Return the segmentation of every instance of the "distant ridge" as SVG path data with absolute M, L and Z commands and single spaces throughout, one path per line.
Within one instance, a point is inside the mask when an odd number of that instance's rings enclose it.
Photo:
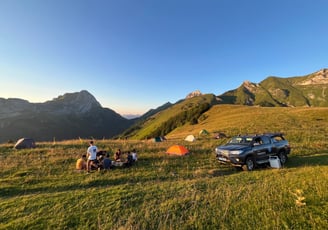
M 136 119 L 140 117 L 142 115 L 138 114 L 121 114 L 122 116 L 123 117 L 127 119 Z
M 150 110 L 141 116 L 133 119 L 127 119 L 110 109 L 102 107 L 95 97 L 85 90 L 74 93 L 67 93 L 44 103 L 31 103 L 22 99 L 13 98 L 5 99 L 0 97 L 0 142 L 11 140 L 16 140 L 22 137 L 32 137 L 38 141 L 61 140 L 79 138 L 112 138 L 116 137 L 142 139 L 157 136 L 163 136 L 186 124 L 196 124 L 208 118 L 207 111 L 217 104 L 225 104 L 270 107 L 328 107 L 328 69 L 325 68 L 311 74 L 285 78 L 274 76 L 268 77 L 259 83 L 245 81 L 237 88 L 226 92 L 220 95 L 208 94 L 203 94 L 198 90 L 189 93 L 185 99 L 181 99 L 173 104 L 168 102 L 157 108 Z
M 101 108 L 101 106 L 94 96 L 87 91 L 85 90 L 81 90 L 83 91 L 72 93 L 67 93 L 44 103 L 44 107 L 48 107 L 49 110 L 54 110 L 55 113 L 64 113 L 62 114 L 69 113 L 87 113 L 91 111 L 93 109 L 97 109 Z
M 269 106 L 319 106 L 324 107 L 328 106 L 328 69 L 323 69 L 308 75 L 287 78 L 275 77 L 269 77 L 259 83 L 252 83 L 248 81 L 244 81 L 241 86 L 236 89 L 228 91 L 218 96 L 221 104 L 233 104 L 248 105 Z
M 286 78 L 272 76 L 268 77 L 259 83 L 253 83 L 246 80 L 236 89 L 228 91 L 220 95 L 208 94 L 203 94 L 198 90 L 189 93 L 186 98 L 178 101 L 174 104 L 169 104 L 159 110 L 151 110 L 151 113 L 146 114 L 134 125 L 122 134 L 122 137 L 136 139 L 143 139 L 158 136 L 164 136 L 181 129 L 186 125 L 196 125 L 210 118 L 208 117 L 212 108 L 219 104 L 244 105 L 250 106 L 273 107 L 294 107 L 298 106 L 307 107 L 328 107 L 328 90 L 327 69 L 323 69 L 314 73 L 308 75 Z
M 123 138 L 142 139 L 146 139 L 158 136 L 164 136 L 175 129 L 188 123 L 191 124 L 196 124 L 201 117 L 203 113 L 210 109 L 213 105 L 217 104 L 216 96 L 213 94 L 204 94 L 206 95 L 195 96 L 188 98 L 184 100 L 180 100 L 174 104 L 167 103 L 160 107 L 156 111 L 150 111 L 144 115 L 137 122 L 124 132 L 121 136 Z
M 54 139 L 59 140 L 82 138 L 111 138 L 127 129 L 133 122 L 123 117 L 110 109 L 101 107 L 100 103 L 86 90 L 75 93 L 67 93 L 44 103 L 29 103 L 28 101 L 20 99 L 6 99 L 0 98 L 0 142 L 4 142 L 10 140 L 14 141 L 22 137 L 31 137 L 38 141 L 50 141 Z

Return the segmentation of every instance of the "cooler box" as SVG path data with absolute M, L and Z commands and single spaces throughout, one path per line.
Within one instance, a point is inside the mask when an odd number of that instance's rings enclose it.
M 269 157 L 270 167 L 273 168 L 281 168 L 281 163 L 279 158 L 277 157 L 279 156 L 271 156 Z

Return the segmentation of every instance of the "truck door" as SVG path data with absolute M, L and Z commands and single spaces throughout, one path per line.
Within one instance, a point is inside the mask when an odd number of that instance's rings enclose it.
M 266 153 L 263 157 L 262 159 L 268 161 L 269 161 L 269 157 L 273 154 L 272 143 L 269 137 L 267 136 L 262 136 L 261 139 L 262 137 L 263 144 L 266 150 L 265 149 Z
M 253 149 L 256 156 L 256 160 L 259 164 L 260 163 L 268 162 L 272 149 L 271 148 L 271 142 L 269 138 L 265 136 L 261 136 L 263 137 L 256 137 L 254 140 L 254 147 Z

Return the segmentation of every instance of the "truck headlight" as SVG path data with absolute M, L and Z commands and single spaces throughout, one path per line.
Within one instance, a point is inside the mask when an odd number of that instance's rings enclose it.
M 244 151 L 240 150 L 234 150 L 229 152 L 231 153 L 229 154 L 234 155 L 238 155 Z

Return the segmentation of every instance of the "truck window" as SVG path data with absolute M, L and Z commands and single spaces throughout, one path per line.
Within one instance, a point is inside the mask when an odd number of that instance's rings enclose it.
M 273 142 L 278 142 L 283 140 L 285 139 L 281 136 L 274 136 L 271 138 Z
M 262 138 L 261 136 L 263 144 L 270 144 L 271 142 L 270 143 L 270 138 L 266 136 L 263 136 Z
M 263 142 L 261 138 L 259 137 L 258 137 L 254 139 L 254 143 L 255 145 L 259 145 L 263 144 Z

